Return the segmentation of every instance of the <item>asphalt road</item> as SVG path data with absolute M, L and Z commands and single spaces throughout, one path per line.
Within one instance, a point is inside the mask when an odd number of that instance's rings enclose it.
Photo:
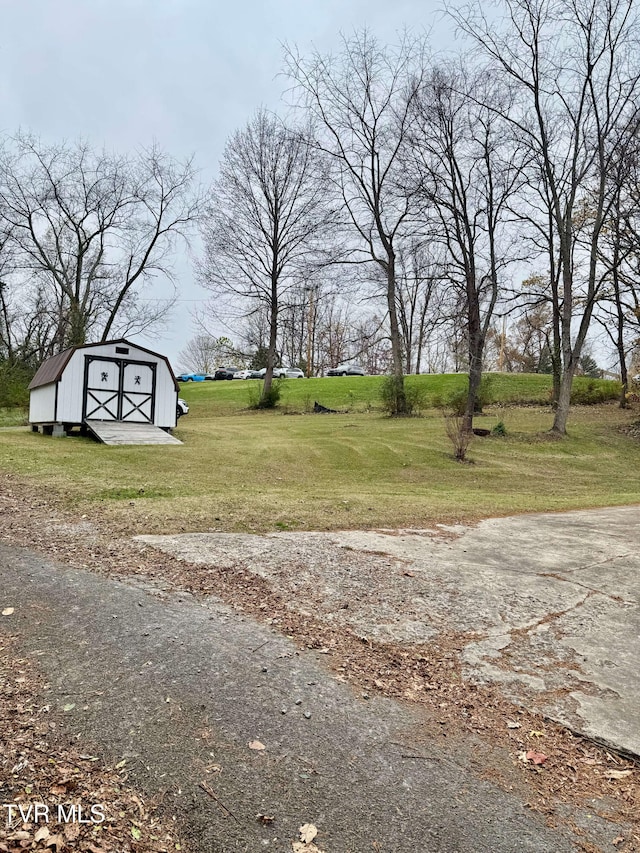
M 180 815 L 192 853 L 271 850 L 290 853 L 300 825 L 310 821 L 318 827 L 317 846 L 327 853 L 416 853 L 484 853 L 562 852 L 576 849 L 565 830 L 552 830 L 518 799 L 479 777 L 465 759 L 424 742 L 421 712 L 384 698 L 365 699 L 329 673 L 318 652 L 298 652 L 290 640 L 221 606 L 112 580 L 87 572 L 65 569 L 19 549 L 0 547 L 0 605 L 16 608 L 5 627 L 18 634 L 23 650 L 35 654 L 51 686 L 48 702 L 75 707 L 66 714 L 68 729 L 110 761 L 126 759 L 133 781 L 149 794 L 165 792 L 165 806 Z M 258 812 L 276 817 L 269 827 L 255 820 Z M 266 746 L 260 752 L 247 747 L 256 738 Z M 215 800 L 198 785 L 204 781 L 215 793 Z

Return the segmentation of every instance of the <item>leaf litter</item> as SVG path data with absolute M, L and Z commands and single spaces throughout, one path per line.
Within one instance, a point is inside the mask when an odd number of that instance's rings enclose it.
M 122 767 L 119 772 L 77 746 L 69 746 L 64 733 L 64 721 L 41 699 L 45 688 L 38 674 L 36 662 L 17 655 L 13 638 L 0 633 L 0 785 L 3 803 L 16 804 L 13 822 L 7 826 L 7 810 L 0 815 L 0 850 L 4 853 L 22 853 L 26 850 L 46 850 L 56 853 L 79 851 L 86 853 L 169 853 L 186 849 L 180 840 L 174 819 L 161 814 L 158 802 L 147 800 L 125 780 Z M 68 811 L 72 804 L 98 804 L 104 807 L 105 821 L 97 823 L 57 822 L 59 805 Z M 49 819 L 48 826 L 36 820 L 35 804 L 47 807 Z M 15 679 L 16 670 L 30 672 L 29 678 Z

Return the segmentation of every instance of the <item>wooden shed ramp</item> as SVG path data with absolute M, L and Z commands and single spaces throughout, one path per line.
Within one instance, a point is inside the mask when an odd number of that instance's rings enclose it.
M 94 436 L 101 442 L 108 445 L 179 445 L 183 443 L 164 430 L 151 424 L 117 421 L 85 420 L 85 424 Z

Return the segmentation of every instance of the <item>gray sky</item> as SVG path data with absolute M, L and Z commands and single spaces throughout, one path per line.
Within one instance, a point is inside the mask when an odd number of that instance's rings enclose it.
M 282 59 L 281 42 L 295 43 L 304 53 L 313 45 L 324 51 L 336 46 L 340 33 L 367 26 L 381 39 L 394 42 L 396 33 L 405 26 L 418 31 L 433 30 L 435 48 L 441 48 L 452 35 L 451 25 L 441 19 L 439 0 L 249 0 L 222 3 L 211 0 L 2 0 L 0 42 L 0 129 L 6 133 L 27 128 L 49 142 L 83 137 L 95 145 L 126 151 L 156 141 L 173 156 L 183 157 L 193 153 L 205 183 L 212 181 L 226 138 L 261 105 L 278 110 L 285 81 L 278 77 Z M 206 295 L 195 285 L 190 263 L 183 257 L 177 265 L 181 298 L 165 334 L 153 343 L 173 360 L 193 332 L 189 311 Z

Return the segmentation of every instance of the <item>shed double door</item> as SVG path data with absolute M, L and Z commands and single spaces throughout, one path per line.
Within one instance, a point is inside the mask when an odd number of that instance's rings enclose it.
M 143 423 L 153 423 L 155 404 L 156 376 L 156 364 L 152 363 L 86 355 L 85 361 L 84 404 L 84 419 L 125 421 Z

